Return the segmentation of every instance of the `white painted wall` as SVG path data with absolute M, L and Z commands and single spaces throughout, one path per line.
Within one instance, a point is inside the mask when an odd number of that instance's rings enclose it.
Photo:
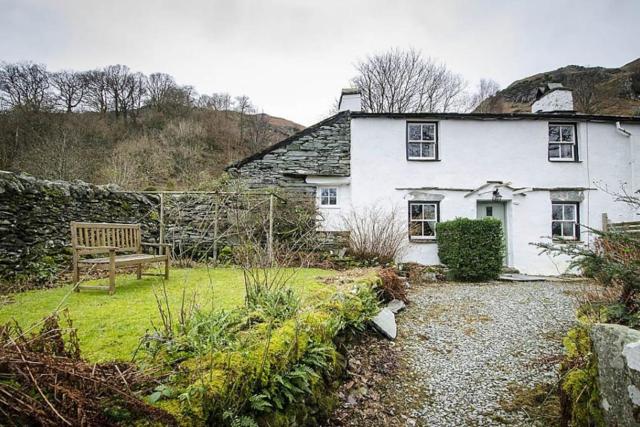
M 401 188 L 433 187 L 474 189 L 489 181 L 511 182 L 512 187 L 540 187 L 544 188 L 605 186 L 617 191 L 624 182 L 634 185 L 632 190 L 638 190 L 638 148 L 631 145 L 640 143 L 640 125 L 624 125 L 633 135 L 630 139 L 615 130 L 615 123 L 579 122 L 577 128 L 580 163 L 548 162 L 548 122 L 543 120 L 496 120 L 490 121 L 449 119 L 439 121 L 439 162 L 406 161 L 406 119 L 356 117 L 351 120 L 351 183 L 341 189 L 341 209 L 330 213 L 329 229 L 341 229 L 339 218 L 347 209 L 362 209 L 374 203 L 389 207 L 396 206 L 402 214 L 398 221 L 407 221 L 408 200 L 412 197 L 423 197 Z M 506 202 L 510 244 L 509 264 L 529 274 L 556 274 L 565 272 L 567 261 L 538 254 L 539 250 L 529 243 L 542 241 L 551 234 L 551 197 L 549 191 L 530 191 L 517 196 L 504 187 L 501 191 Z M 581 223 L 597 228 L 601 227 L 601 216 L 605 211 L 612 221 L 635 220 L 633 213 L 626 205 L 613 202 L 612 197 L 601 190 L 584 191 L 584 200 L 580 205 Z M 465 197 L 466 191 L 429 190 L 424 192 L 443 198 L 440 204 L 441 220 L 465 217 L 476 218 L 477 199 L 491 199 L 491 192 Z M 403 260 L 431 264 L 439 263 L 435 243 L 410 243 Z
M 316 203 L 321 218 L 320 231 L 340 231 L 343 227 L 343 215 L 348 212 L 352 204 L 350 190 L 350 178 L 346 177 L 309 176 L 308 176 L 305 181 L 316 186 Z M 337 205 L 329 206 L 322 206 L 320 203 L 320 190 L 323 188 L 337 188 Z
M 358 93 L 342 93 L 338 109 L 340 111 L 352 111 L 357 112 L 361 111 L 361 95 Z
M 572 91 L 567 89 L 559 89 L 557 90 L 553 90 L 544 95 L 538 100 L 532 104 L 531 112 L 535 113 L 540 112 L 569 111 L 573 111 L 574 109 Z

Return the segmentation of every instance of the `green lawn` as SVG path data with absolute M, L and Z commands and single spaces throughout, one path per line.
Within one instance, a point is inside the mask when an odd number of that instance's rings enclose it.
M 133 275 L 118 275 L 116 283 L 116 293 L 110 297 L 107 292 L 93 291 L 72 292 L 70 285 L 52 289 L 31 291 L 13 295 L 10 304 L 0 306 L 0 324 L 14 319 L 25 329 L 54 311 L 58 306 L 68 309 L 74 325 L 77 329 L 83 356 L 90 361 L 130 360 L 143 334 L 151 328 L 151 322 L 158 324 L 159 316 L 153 288 L 161 292 L 163 279 L 155 277 L 144 277 L 138 281 Z M 178 313 L 184 288 L 188 296 L 197 293 L 197 301 L 200 307 L 218 309 L 231 308 L 244 302 L 244 288 L 241 270 L 234 268 L 219 268 L 215 269 L 195 268 L 191 269 L 172 269 L 171 278 L 167 283 L 168 296 L 174 315 Z M 327 285 L 320 284 L 318 278 L 336 274 L 331 271 L 315 269 L 300 269 L 289 283 L 304 298 L 308 298 Z M 104 284 L 105 279 L 86 282 L 86 284 Z

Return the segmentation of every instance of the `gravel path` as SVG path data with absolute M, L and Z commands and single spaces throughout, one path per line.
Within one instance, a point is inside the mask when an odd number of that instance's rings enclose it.
M 497 282 L 486 284 L 442 284 L 415 287 L 410 296 L 411 303 L 406 311 L 398 316 L 399 336 L 395 344 L 400 347 L 407 366 L 411 367 L 424 392 L 408 417 L 407 424 L 422 426 L 454 426 L 531 425 L 535 424 L 524 411 L 506 412 L 500 403 L 511 398 L 513 387 L 531 387 L 541 383 L 554 383 L 557 379 L 557 356 L 562 353 L 561 338 L 575 320 L 576 301 L 572 294 L 583 286 L 573 283 L 543 282 L 519 283 Z M 403 380 L 401 376 L 393 379 L 401 384 Z

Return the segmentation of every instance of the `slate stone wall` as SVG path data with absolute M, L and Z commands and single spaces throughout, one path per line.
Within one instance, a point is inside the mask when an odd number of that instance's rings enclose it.
M 597 324 L 592 329 L 590 334 L 598 363 L 598 380 L 601 398 L 601 405 L 604 414 L 606 425 L 622 427 L 640 426 L 640 331 L 635 330 L 621 325 L 607 324 Z
M 157 197 L 133 193 L 120 193 L 116 186 L 96 186 L 81 182 L 72 182 L 39 180 L 28 175 L 0 172 L 0 278 L 18 278 L 22 275 L 30 275 L 38 269 L 56 265 L 67 267 L 70 256 L 70 221 L 142 223 L 144 241 L 156 241 L 158 236 Z
M 345 177 L 350 175 L 350 116 L 348 112 L 342 112 L 301 132 L 276 145 L 273 149 L 265 151 L 248 159 L 229 169 L 233 173 L 244 180 L 251 188 L 270 187 L 279 187 L 308 192 L 313 192 L 315 187 L 304 183 L 304 178 L 309 175 L 334 176 Z
M 25 174 L 17 174 L 0 171 L 0 282 L 11 282 L 25 277 L 32 284 L 40 279 L 44 282 L 54 274 L 69 269 L 71 256 L 70 243 L 70 221 L 97 222 L 138 223 L 142 225 L 143 241 L 157 242 L 159 238 L 159 196 L 147 193 L 123 192 L 116 186 L 97 186 L 79 181 L 73 182 L 40 180 Z M 165 242 L 172 244 L 173 257 L 200 260 L 208 259 L 226 246 L 233 246 L 236 241 L 231 226 L 230 210 L 224 205 L 232 201 L 216 199 L 216 195 L 200 194 L 164 194 Z M 321 249 L 328 250 L 344 246 L 344 236 L 324 235 L 320 233 Z M 217 232 L 213 221 L 218 215 Z M 276 215 L 276 233 L 278 228 L 278 215 Z

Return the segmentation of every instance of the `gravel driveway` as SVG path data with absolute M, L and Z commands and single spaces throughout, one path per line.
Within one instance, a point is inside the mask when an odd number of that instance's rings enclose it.
M 525 411 L 504 411 L 504 402 L 513 398 L 513 388 L 529 388 L 541 383 L 557 382 L 557 360 L 562 351 L 561 338 L 575 320 L 576 301 L 572 295 L 583 286 L 575 283 L 543 282 L 509 283 L 496 282 L 485 284 L 440 284 L 416 287 L 410 295 L 411 305 L 398 316 L 399 336 L 395 344 L 401 352 L 407 366 L 414 371 L 411 376 L 423 391 L 420 396 L 413 395 L 411 399 L 413 409 L 402 417 L 408 425 L 430 426 L 495 425 L 531 425 L 536 424 Z M 407 389 L 401 374 L 393 380 L 398 381 L 397 390 Z

